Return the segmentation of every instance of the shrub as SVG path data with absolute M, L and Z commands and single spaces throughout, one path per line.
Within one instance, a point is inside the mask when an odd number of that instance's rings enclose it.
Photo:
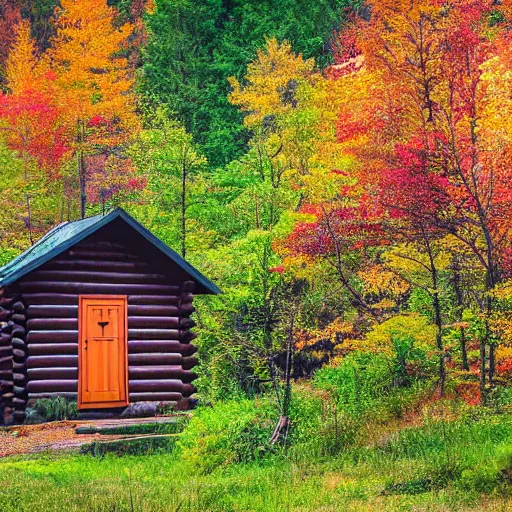
M 479 493 L 490 493 L 495 489 L 498 484 L 498 476 L 494 468 L 486 466 L 481 466 L 471 469 L 467 469 L 463 471 L 459 480 L 459 486 L 466 491 L 473 490 Z
M 435 346 L 436 328 L 433 324 L 429 323 L 426 317 L 416 313 L 397 315 L 376 326 L 367 336 L 366 340 L 369 351 L 378 351 L 387 355 L 392 365 L 394 376 L 394 383 L 399 386 L 410 383 L 410 366 L 414 367 L 417 373 L 429 373 L 436 363 L 427 356 Z
M 347 356 L 336 366 L 324 367 L 316 373 L 313 383 L 316 388 L 327 391 L 333 395 L 339 412 L 345 415 L 362 417 L 365 413 L 370 413 L 374 418 L 378 418 L 382 421 L 392 418 L 400 417 L 415 404 L 424 393 L 424 389 L 428 383 L 413 381 L 409 388 L 395 388 L 394 383 L 394 371 L 384 354 L 374 354 L 358 352 L 353 352 Z
M 337 366 L 327 366 L 316 372 L 313 383 L 315 387 L 327 391 L 333 395 L 338 406 L 348 412 L 359 413 L 367 409 L 376 397 L 381 397 L 388 392 L 392 384 L 392 373 L 386 358 L 383 354 L 374 354 L 355 352 L 345 357 Z
M 76 402 L 66 400 L 64 397 L 58 397 L 54 398 L 46 398 L 37 400 L 34 405 L 34 410 L 48 421 L 59 421 L 72 418 L 76 415 L 78 410 Z
M 269 448 L 268 443 L 277 420 L 278 414 L 275 406 L 265 399 L 250 400 L 242 399 L 219 403 L 213 407 L 204 407 L 197 410 L 190 422 L 181 435 L 178 445 L 182 459 L 190 463 L 206 473 L 222 465 L 237 462 L 248 462 L 262 457 Z
M 295 386 L 293 391 L 290 412 L 291 426 L 290 430 L 289 443 L 293 448 L 292 455 L 297 458 L 304 454 L 307 459 L 316 456 L 322 457 L 336 455 L 355 444 L 358 438 L 363 423 L 365 419 L 363 415 L 349 413 L 339 406 L 333 393 L 325 390 L 314 389 L 309 386 Z

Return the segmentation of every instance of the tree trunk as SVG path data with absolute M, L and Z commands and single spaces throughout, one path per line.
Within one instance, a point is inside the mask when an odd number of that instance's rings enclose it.
M 26 194 L 27 215 L 28 216 L 27 221 L 27 225 L 29 233 L 29 238 L 31 245 L 34 245 L 32 229 L 32 222 L 31 211 L 30 198 L 29 194 Z
M 79 119 L 77 129 L 77 140 L 78 144 L 77 159 L 78 171 L 79 179 L 80 197 L 80 201 L 81 219 L 85 218 L 86 212 L 86 205 L 87 201 L 86 190 L 86 171 L 85 158 L 83 148 L 83 144 L 85 140 L 85 128 L 83 122 Z
M 182 168 L 182 176 L 181 203 L 181 254 L 184 259 L 186 256 L 186 180 L 187 176 L 186 157 L 185 153 L 183 157 Z
M 443 335 L 442 319 L 438 285 L 438 273 L 433 254 L 431 245 L 428 236 L 422 228 L 422 234 L 424 238 L 426 247 L 428 254 L 430 265 L 433 290 L 432 298 L 435 317 L 435 323 L 437 328 L 436 337 L 436 343 L 439 354 L 439 383 L 440 395 L 444 397 L 445 390 L 446 374 Z
M 454 288 L 456 297 L 457 305 L 457 317 L 460 323 L 463 321 L 463 297 L 461 288 L 460 283 L 460 272 L 459 261 L 457 256 L 455 256 L 453 271 L 454 273 Z M 469 365 L 467 353 L 466 338 L 465 331 L 464 327 L 460 327 L 460 342 L 462 365 L 463 370 L 469 371 Z

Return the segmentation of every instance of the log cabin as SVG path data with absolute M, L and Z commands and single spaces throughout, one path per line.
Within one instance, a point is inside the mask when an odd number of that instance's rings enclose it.
M 219 294 L 219 288 L 122 209 L 118 208 L 109 213 L 58 225 L 25 252 L 0 269 L 0 424 L 24 423 L 26 408 L 41 398 L 63 397 L 77 402 L 79 412 L 108 412 L 110 416 L 120 414 L 135 402 L 165 403 L 181 410 L 191 408 L 195 375 L 192 370 L 196 363 L 192 315 L 194 294 Z

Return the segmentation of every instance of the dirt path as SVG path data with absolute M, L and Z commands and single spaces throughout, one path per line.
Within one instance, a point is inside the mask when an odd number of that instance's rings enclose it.
M 167 417 L 155 417 L 140 419 L 80 421 L 67 421 L 53 422 L 36 425 L 26 425 L 4 428 L 0 428 L 0 457 L 19 454 L 36 453 L 47 450 L 78 449 L 81 445 L 96 441 L 120 439 L 126 437 L 125 435 L 76 434 L 75 429 L 80 426 L 95 426 L 99 427 L 129 425 L 147 423 L 167 423 L 171 419 Z
M 138 418 L 106 420 L 89 420 L 55 421 L 38 425 L 21 425 L 13 427 L 0 428 L 0 458 L 25 453 L 36 453 L 48 450 L 64 450 L 77 449 L 84 444 L 99 441 L 122 439 L 129 436 L 124 435 L 86 434 L 76 434 L 74 430 L 78 427 L 92 426 L 99 427 L 116 427 L 132 425 L 140 425 L 146 423 L 171 423 L 176 421 L 176 417 L 170 416 L 159 416 L 150 418 Z
M 6 428 L 0 430 L 0 457 L 18 454 L 35 453 L 47 450 L 60 450 L 77 448 L 84 444 L 97 440 L 105 439 L 107 436 L 98 434 L 85 434 L 81 435 L 75 434 L 75 427 L 80 426 L 90 425 L 91 422 L 61 421 L 35 425 L 19 426 Z M 108 436 L 110 439 L 118 438 L 123 436 Z

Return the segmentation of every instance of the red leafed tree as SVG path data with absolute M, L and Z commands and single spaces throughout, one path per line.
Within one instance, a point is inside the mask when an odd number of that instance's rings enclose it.
M 510 7 L 508 2 L 460 0 L 449 2 L 434 0 L 419 2 L 380 0 L 368 2 L 372 12 L 370 20 L 358 20 L 355 44 L 352 37 L 347 38 L 361 53 L 364 66 L 355 73 L 337 78 L 351 86 L 348 92 L 341 91 L 349 100 L 342 102 L 338 135 L 341 148 L 358 159 L 359 185 L 371 195 L 378 196 L 395 228 L 405 226 L 421 245 L 429 236 L 451 235 L 471 251 L 483 270 L 482 314 L 489 319 L 493 309 L 491 292 L 501 278 L 501 268 L 510 244 L 510 185 L 512 168 L 510 136 L 510 45 L 503 42 L 508 38 L 507 23 Z M 485 331 L 480 340 L 481 374 L 481 391 L 484 399 L 487 375 L 491 384 L 494 372 L 494 343 L 487 319 Z
M 354 267 L 347 255 L 356 253 L 362 255 L 368 247 L 381 245 L 386 241 L 381 227 L 380 210 L 365 197 L 361 197 L 358 206 L 343 206 L 336 202 L 317 205 L 304 205 L 299 213 L 314 215 L 315 221 L 297 223 L 293 231 L 279 249 L 282 255 L 287 256 L 303 255 L 324 260 L 333 268 L 341 286 L 348 291 L 353 300 L 353 304 L 362 312 L 369 314 L 377 320 L 380 320 L 382 312 L 366 301 L 363 295 L 358 289 L 353 280 Z
M 386 213 L 383 226 L 390 239 L 397 243 L 414 246 L 415 251 L 395 252 L 397 256 L 411 262 L 431 276 L 427 286 L 415 282 L 414 285 L 421 288 L 430 296 L 434 313 L 434 321 L 437 327 L 436 338 L 439 361 L 439 389 L 441 396 L 444 395 L 446 377 L 443 332 L 443 319 L 440 295 L 440 272 L 437 263 L 440 250 L 437 241 L 443 237 L 445 233 L 439 226 L 450 210 L 452 202 L 449 194 L 450 184 L 443 172 L 437 173 L 435 167 L 430 166 L 430 161 L 437 152 L 439 147 L 438 141 L 443 137 L 434 133 L 423 139 L 414 137 L 408 144 L 396 144 L 394 158 L 390 160 L 390 166 L 380 174 L 378 201 Z
M 53 74 L 37 56 L 34 43 L 30 36 L 30 26 L 28 22 L 22 20 L 16 28 L 16 37 L 6 62 L 6 74 L 8 91 L 0 96 L 0 116 L 5 122 L 3 129 L 6 133 L 9 146 L 20 154 L 23 158 L 28 157 L 34 158 L 41 166 L 46 168 L 51 173 L 55 173 L 67 149 L 64 141 L 62 124 L 58 121 L 62 112 L 53 100 L 53 83 L 55 79 Z

